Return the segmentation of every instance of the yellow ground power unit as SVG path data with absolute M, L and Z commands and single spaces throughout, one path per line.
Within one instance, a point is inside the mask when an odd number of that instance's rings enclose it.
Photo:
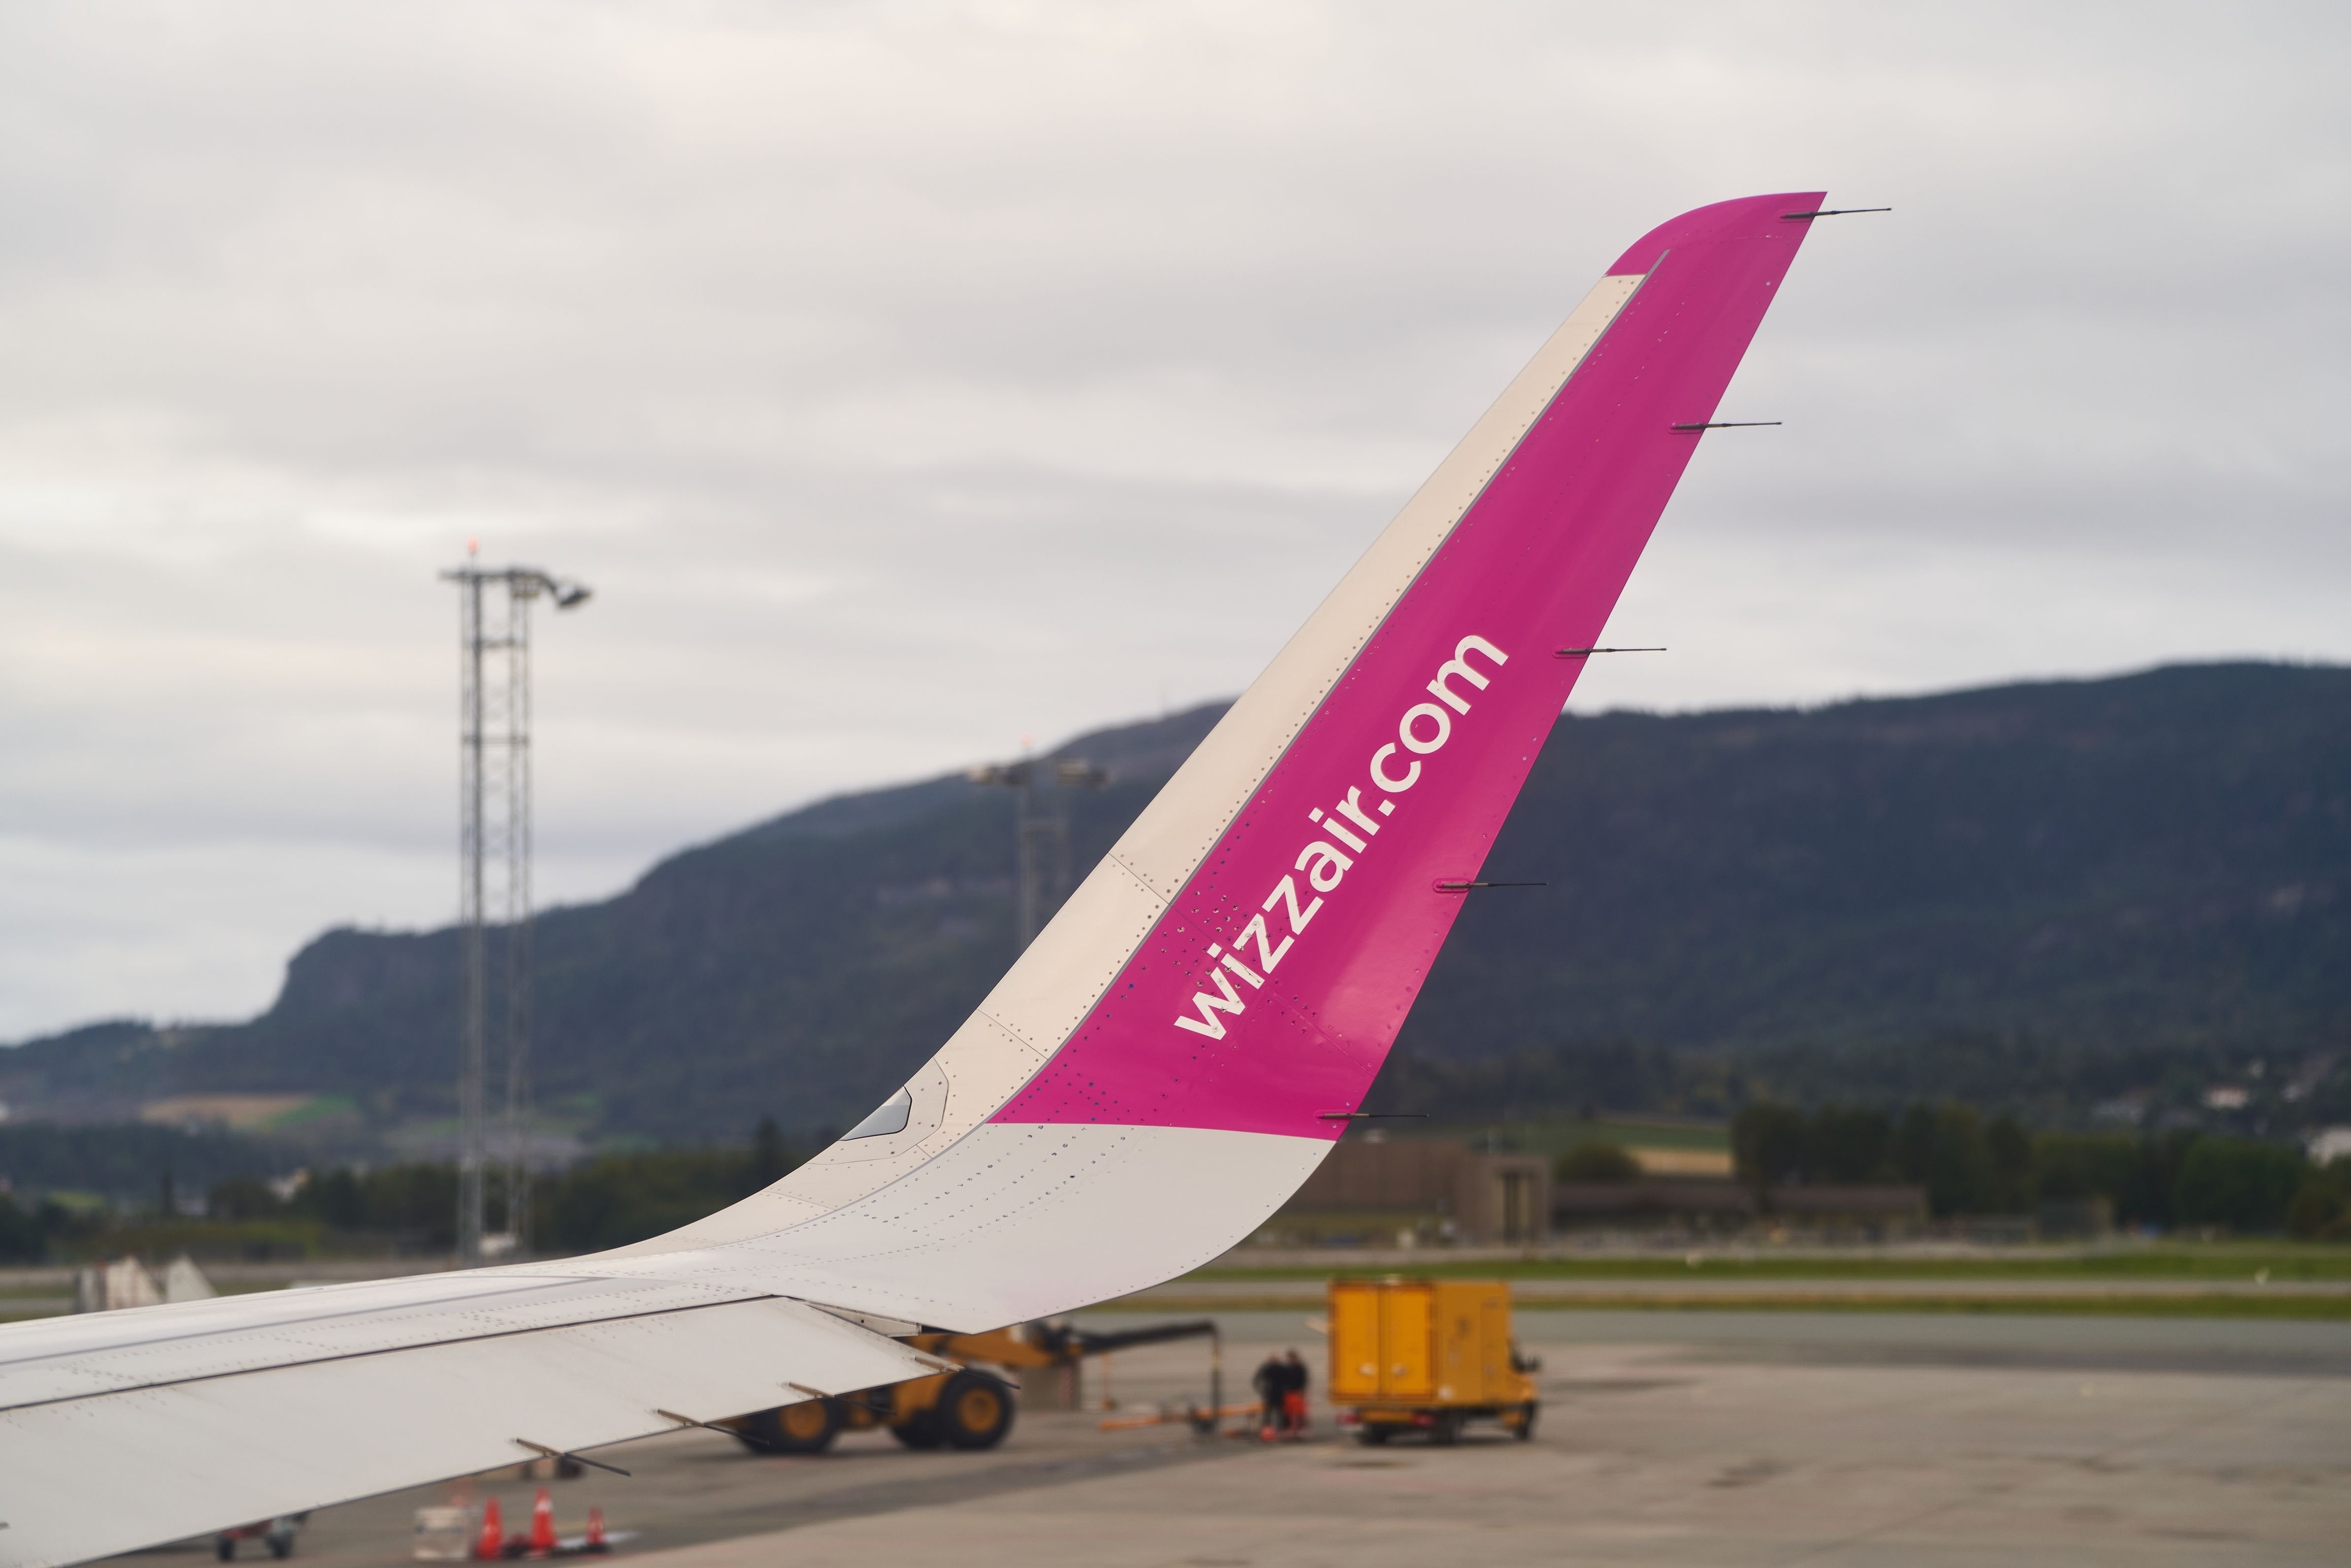
M 1330 1397 L 1342 1423 L 1354 1425 L 1363 1442 L 1382 1444 L 1399 1432 L 1425 1432 L 1435 1444 L 1451 1444 L 1470 1419 L 1494 1419 L 1520 1440 L 1531 1437 L 1539 1409 L 1533 1374 L 1541 1364 L 1521 1356 L 1512 1337 L 1510 1291 L 1506 1281 L 1389 1278 L 1382 1281 L 1333 1281 L 1329 1289 Z

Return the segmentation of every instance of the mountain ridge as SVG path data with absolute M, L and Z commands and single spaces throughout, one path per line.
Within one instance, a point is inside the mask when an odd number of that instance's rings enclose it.
M 2209 1051 L 2291 1058 L 2351 1047 L 2351 986 L 2336 956 L 2351 949 L 2351 669 L 2242 663 L 2175 665 L 2106 679 L 2018 683 L 1917 696 L 1664 715 L 1621 710 L 1562 718 L 1487 863 L 1489 876 L 1552 885 L 1473 896 L 1398 1041 L 1407 1056 L 1458 1063 L 1624 1041 L 1752 1059 L 1797 1048 L 1885 1054 L 1966 1031 L 2087 1051 Z M 667 856 L 612 898 L 549 910 L 538 922 L 538 1099 L 554 1119 L 588 1135 L 689 1139 L 737 1134 L 762 1113 L 805 1132 L 845 1124 L 897 1084 L 959 1023 L 1012 957 L 1010 801 L 951 776 L 831 797 Z M 456 933 L 334 930 L 298 951 L 272 1008 L 246 1022 L 158 1030 L 132 1020 L 92 1024 L 0 1052 L 0 1096 L 27 1114 L 69 1117 L 173 1093 L 338 1092 L 375 1128 L 446 1115 L 455 1057 Z M 1217 704 L 1086 734 L 1053 750 L 1110 765 L 1111 783 L 1069 800 L 1073 866 L 1092 865 L 1224 710 Z

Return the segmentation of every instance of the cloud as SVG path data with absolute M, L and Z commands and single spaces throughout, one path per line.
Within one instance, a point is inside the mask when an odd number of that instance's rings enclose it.
M 266 1003 L 286 952 L 329 921 L 434 924 L 454 908 L 454 606 L 434 576 L 465 544 L 588 579 L 595 602 L 540 629 L 540 885 L 558 899 L 606 893 L 662 852 L 826 792 L 925 772 L 1242 686 L 1606 262 L 1659 218 L 1726 194 L 1812 185 L 1896 213 L 1821 228 L 1730 393 L 1733 412 L 1788 425 L 1709 438 L 1616 622 L 1675 652 L 1593 671 L 1579 705 L 1797 701 L 2227 654 L 2351 658 L 2345 449 L 2351 212 L 2339 12 L 2329 7 L 1600 5 L 415 5 L 392 12 L 282 3 L 195 8 L 99 2 L 0 16 L 0 941 L 10 951 L 0 1035 L 110 1013 L 234 1015 Z

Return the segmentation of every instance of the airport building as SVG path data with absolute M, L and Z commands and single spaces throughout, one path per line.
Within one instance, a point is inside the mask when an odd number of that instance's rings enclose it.
M 1354 1242 L 1415 1244 L 1535 1244 L 1549 1235 L 1552 1187 L 1548 1159 L 1537 1155 L 1479 1152 L 1461 1142 L 1434 1138 L 1383 1139 L 1375 1134 L 1343 1140 L 1268 1227 L 1266 1239 L 1291 1244 Z

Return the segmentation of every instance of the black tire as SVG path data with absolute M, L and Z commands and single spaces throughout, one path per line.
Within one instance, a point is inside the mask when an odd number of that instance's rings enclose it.
M 215 1539 L 214 1546 L 216 1560 L 225 1563 L 234 1561 L 236 1555 L 237 1541 L 234 1536 L 221 1535 Z
M 946 1443 L 960 1449 L 984 1449 L 999 1444 L 1011 1428 L 1015 1409 L 1015 1394 L 1008 1383 L 986 1374 L 967 1370 L 951 1376 L 941 1391 L 933 1415 L 936 1428 Z
M 1458 1412 L 1447 1410 L 1437 1413 L 1429 1430 L 1430 1441 L 1436 1446 L 1451 1446 L 1458 1442 L 1461 1428 L 1461 1417 Z
M 1367 1423 L 1361 1426 L 1358 1430 L 1358 1442 L 1367 1446 L 1381 1446 L 1388 1443 L 1392 1431 L 1387 1426 Z
M 283 1560 L 291 1557 L 294 1545 L 294 1536 L 290 1533 L 273 1533 L 266 1538 L 271 1556 L 275 1559 Z
M 905 1448 L 915 1450 L 932 1450 L 942 1446 L 943 1439 L 932 1412 L 925 1411 L 890 1427 L 893 1436 Z
M 820 1453 L 831 1446 L 843 1424 L 843 1413 L 837 1399 L 813 1399 L 757 1412 L 743 1418 L 738 1438 L 757 1452 L 808 1455 Z
M 1524 1441 L 1531 1439 L 1536 1427 L 1540 1408 L 1539 1401 L 1530 1400 L 1520 1406 L 1520 1417 L 1513 1427 L 1513 1436 L 1516 1440 Z

